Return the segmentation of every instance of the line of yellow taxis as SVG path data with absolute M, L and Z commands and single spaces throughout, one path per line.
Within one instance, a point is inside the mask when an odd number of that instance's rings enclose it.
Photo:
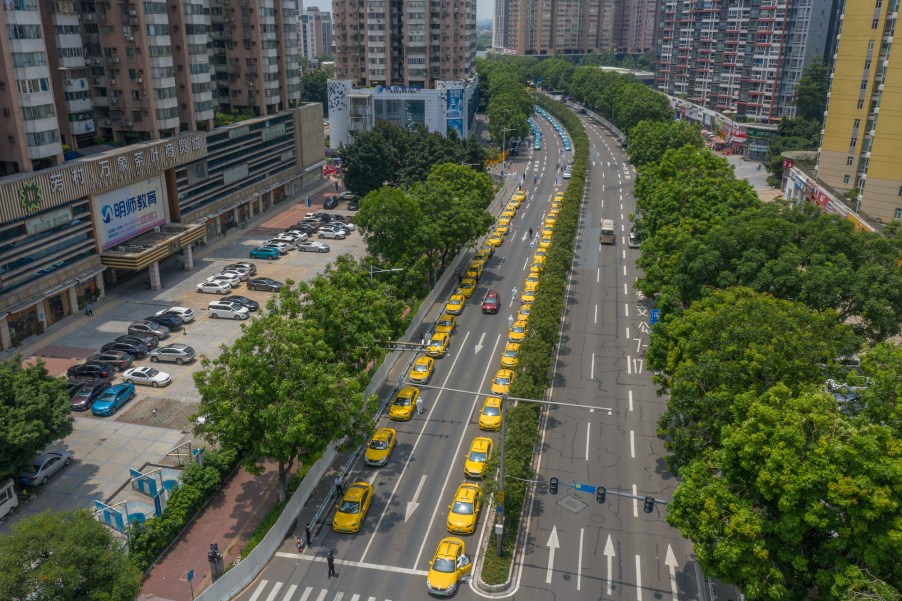
M 451 295 L 435 325 L 435 331 L 426 347 L 424 356 L 418 357 L 410 369 L 408 380 L 413 384 L 428 384 L 434 372 L 435 359 L 443 357 L 447 353 L 451 337 L 456 327 L 456 318 L 463 312 L 467 299 L 472 297 L 487 262 L 509 231 L 510 223 L 526 196 L 522 191 L 517 191 L 506 206 L 494 231 L 478 251 L 463 276 L 455 293 Z M 520 345 L 527 333 L 531 299 L 536 291 L 563 195 L 559 194 L 555 198 L 543 225 L 542 240 L 547 237 L 548 243 L 537 250 L 524 289 L 524 300 L 510 329 L 507 344 L 501 357 L 501 368 L 491 383 L 492 396 L 487 396 L 479 412 L 478 427 L 485 432 L 500 431 L 503 417 L 502 395 L 507 394 L 514 379 L 514 368 L 518 365 Z M 465 456 L 463 470 L 466 481 L 459 485 L 453 496 L 446 524 L 448 533 L 462 535 L 474 534 L 484 502 L 482 487 L 472 480 L 483 479 L 494 449 L 494 441 L 487 436 L 476 436 Z M 431 561 L 427 579 L 427 591 L 434 595 L 449 596 L 456 592 L 461 578 L 472 570 L 472 563 L 466 552 L 465 541 L 455 536 L 449 536 L 441 540 Z M 356 482 L 347 488 L 333 519 L 333 529 L 338 532 L 358 532 L 372 500 L 373 488 L 368 482 Z M 368 444 L 364 461 L 367 465 L 377 467 L 386 465 L 397 442 L 397 433 L 393 428 L 385 427 L 377 430 Z M 420 393 L 418 386 L 408 384 L 398 391 L 389 407 L 389 418 L 394 421 L 406 421 L 412 419 Z

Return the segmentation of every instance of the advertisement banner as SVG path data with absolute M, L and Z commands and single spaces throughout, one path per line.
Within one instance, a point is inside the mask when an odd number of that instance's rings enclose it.
M 450 121 L 453 119 L 462 119 L 463 115 L 464 93 L 464 89 L 449 89 L 446 93 L 446 117 L 449 121 L 449 129 L 450 127 Z
M 93 210 L 101 248 L 104 251 L 167 222 L 166 204 L 160 177 L 153 177 L 95 197 L 93 201 Z
M 452 130 L 456 130 L 459 138 L 463 138 L 463 119 L 447 119 L 447 132 L 450 132 Z

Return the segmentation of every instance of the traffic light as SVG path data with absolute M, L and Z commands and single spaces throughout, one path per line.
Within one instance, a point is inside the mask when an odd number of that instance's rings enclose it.
M 655 503 L 655 499 L 650 496 L 646 496 L 644 500 L 644 505 L 643 509 L 645 513 L 651 513 L 654 509 Z
M 549 481 L 549 491 L 551 495 L 558 495 L 559 479 L 556 477 L 551 477 Z
M 596 499 L 597 503 L 602 504 L 605 502 L 606 494 L 606 490 L 604 486 L 597 486 L 596 491 Z

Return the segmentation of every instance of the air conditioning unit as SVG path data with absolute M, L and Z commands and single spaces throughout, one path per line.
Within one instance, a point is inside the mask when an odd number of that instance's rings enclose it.
M 110 79 L 109 82 L 110 85 L 116 85 L 116 79 Z
M 143 78 L 138 78 L 137 77 L 136 82 L 140 84 L 143 83 Z
M 134 124 L 130 121 L 128 121 L 123 124 L 127 127 L 132 127 L 133 125 Z
M 130 16 L 137 16 L 137 11 L 135 10 L 130 10 L 129 13 Z
M 129 42 L 134 42 L 134 36 L 128 35 L 130 36 L 126 36 L 126 40 Z
M 113 63 L 118 64 L 120 61 L 121 60 L 117 57 L 114 57 L 112 60 Z
M 117 105 L 118 103 L 118 98 L 110 98 L 110 104 L 113 105 Z
M 86 14 L 83 16 L 84 20 L 89 22 L 94 21 L 94 15 L 89 13 L 90 14 Z

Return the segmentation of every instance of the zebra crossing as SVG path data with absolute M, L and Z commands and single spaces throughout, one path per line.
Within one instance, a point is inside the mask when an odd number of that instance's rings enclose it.
M 374 595 L 365 597 L 359 594 L 353 594 L 342 591 L 334 591 L 324 588 L 315 593 L 315 587 L 309 586 L 303 587 L 296 584 L 289 585 L 281 596 L 284 586 L 284 582 L 273 582 L 271 588 L 269 580 L 261 580 L 248 601 L 378 601 Z M 383 601 L 391 601 L 389 598 Z

